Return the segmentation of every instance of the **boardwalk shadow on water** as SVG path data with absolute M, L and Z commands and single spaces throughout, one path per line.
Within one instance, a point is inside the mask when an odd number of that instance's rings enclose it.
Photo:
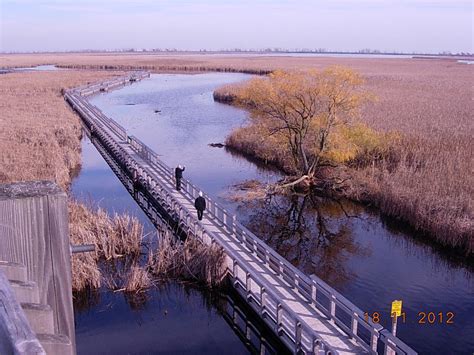
M 226 286 L 219 291 L 202 288 L 190 283 L 167 282 L 159 284 L 142 293 L 111 292 L 105 289 L 97 290 L 87 290 L 74 294 L 74 299 L 77 337 L 81 340 L 78 344 L 78 354 L 125 354 L 148 353 L 239 354 L 261 354 L 264 347 L 264 354 L 290 354 L 284 346 L 230 287 Z M 232 331 L 234 336 L 226 335 Z

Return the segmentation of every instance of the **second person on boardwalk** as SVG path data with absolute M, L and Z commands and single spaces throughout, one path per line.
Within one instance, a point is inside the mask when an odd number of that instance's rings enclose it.
M 194 205 L 197 211 L 198 219 L 198 220 L 202 220 L 203 216 L 203 213 L 206 208 L 206 202 L 203 196 L 203 194 L 200 190 L 199 195 L 196 199 Z
M 179 192 L 181 188 L 181 180 L 183 176 L 183 172 L 185 169 L 185 167 L 183 167 L 180 165 L 178 165 L 175 169 L 175 170 L 176 188 Z

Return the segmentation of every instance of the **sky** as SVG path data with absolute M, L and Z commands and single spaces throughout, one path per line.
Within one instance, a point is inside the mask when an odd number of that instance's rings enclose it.
M 0 52 L 56 51 L 143 48 L 173 48 L 185 50 L 255 49 L 274 48 L 294 49 L 305 48 L 322 48 L 335 51 L 355 51 L 368 48 L 382 51 L 436 53 L 447 51 L 454 52 L 473 52 L 473 0 L 244 0 L 46 0 L 0 0 Z

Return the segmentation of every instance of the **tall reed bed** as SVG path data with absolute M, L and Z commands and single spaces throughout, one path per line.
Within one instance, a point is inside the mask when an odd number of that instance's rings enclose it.
M 178 279 L 201 283 L 206 286 L 213 287 L 220 285 L 223 279 L 225 272 L 224 268 L 225 254 L 222 248 L 216 245 L 205 245 L 191 236 L 184 241 L 178 240 L 167 231 L 160 236 L 158 248 L 154 251 L 150 251 L 148 257 L 148 268 L 151 274 L 159 280 Z
M 391 62 L 395 65 L 385 75 L 375 74 L 378 68 L 373 68 L 371 73 L 366 76 L 366 88 L 376 95 L 377 99 L 366 104 L 362 109 L 360 121 L 382 133 L 384 154 L 361 156 L 345 165 L 346 171 L 352 177 L 344 193 L 347 197 L 375 205 L 384 213 L 408 224 L 443 245 L 458 248 L 468 255 L 474 253 L 474 167 L 472 138 L 474 134 L 474 126 L 472 122 L 473 103 L 470 92 L 470 81 L 466 66 L 450 63 L 434 63 L 434 68 L 423 67 L 414 63 L 412 67 Z M 245 126 L 235 129 L 226 139 L 227 146 L 275 165 L 289 174 L 293 173 L 289 155 L 282 146 L 274 143 L 272 137 L 253 126 Z M 215 91 L 214 96 L 218 102 L 233 103 L 240 90 L 240 85 L 228 85 Z M 418 67 L 419 73 L 413 71 Z
M 67 190 L 73 174 L 80 166 L 80 151 L 81 124 L 79 119 L 71 110 L 62 97 L 61 90 L 95 81 L 114 75 L 114 73 L 100 73 L 69 71 L 59 71 L 57 72 L 32 72 L 14 73 L 2 75 L 0 82 L 0 152 L 0 182 L 9 182 L 33 180 L 55 180 L 63 189 Z
M 134 260 L 139 258 L 141 252 L 143 235 L 143 227 L 136 217 L 131 217 L 125 214 L 115 214 L 111 216 L 101 208 L 93 209 L 75 201 L 70 201 L 69 206 L 70 240 L 72 244 L 91 244 L 95 246 L 95 251 L 89 253 L 73 254 L 72 261 L 73 290 L 81 290 L 87 287 L 96 288 L 102 286 L 102 275 L 100 267 L 100 262 L 116 259 L 122 257 L 126 257 Z M 134 262 L 131 267 L 138 266 Z M 134 279 L 137 275 L 132 275 Z
M 95 244 L 95 251 L 91 253 L 74 254 L 72 258 L 73 280 L 73 291 L 80 291 L 86 288 L 97 288 L 103 285 L 108 288 L 116 291 L 137 292 L 145 290 L 154 283 L 170 280 L 187 281 L 195 282 L 210 287 L 215 287 L 221 284 L 224 274 L 225 255 L 221 247 L 205 245 L 190 235 L 185 241 L 178 240 L 168 229 L 160 230 L 157 236 L 158 243 L 155 248 L 151 242 L 144 243 L 143 227 L 136 217 L 131 217 L 125 214 L 118 214 L 110 215 L 101 208 L 94 209 L 75 201 L 71 201 L 69 210 L 70 226 L 70 239 L 72 244 Z

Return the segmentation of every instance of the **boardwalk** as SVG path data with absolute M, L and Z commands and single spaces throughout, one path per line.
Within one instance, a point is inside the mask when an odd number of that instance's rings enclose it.
M 231 215 L 205 194 L 208 205 L 203 221 L 198 221 L 193 204 L 200 190 L 189 181 L 183 179 L 182 191 L 175 191 L 173 171 L 161 161 L 155 153 L 138 139 L 127 134 L 126 130 L 87 101 L 86 96 L 145 78 L 147 73 L 136 73 L 131 77 L 126 77 L 95 85 L 71 90 L 65 94 L 65 98 L 81 117 L 85 126 L 91 133 L 93 142 L 130 192 L 134 193 L 138 188 L 146 193 L 134 196 L 146 214 L 154 221 L 158 220 L 163 211 L 178 224 L 182 230 L 208 244 L 216 243 L 223 248 L 226 254 L 226 270 L 235 288 L 261 318 L 288 347 L 293 353 L 349 354 L 360 353 L 384 353 L 417 354 L 380 325 L 365 319 L 362 311 L 320 279 L 303 274 L 243 226 Z

